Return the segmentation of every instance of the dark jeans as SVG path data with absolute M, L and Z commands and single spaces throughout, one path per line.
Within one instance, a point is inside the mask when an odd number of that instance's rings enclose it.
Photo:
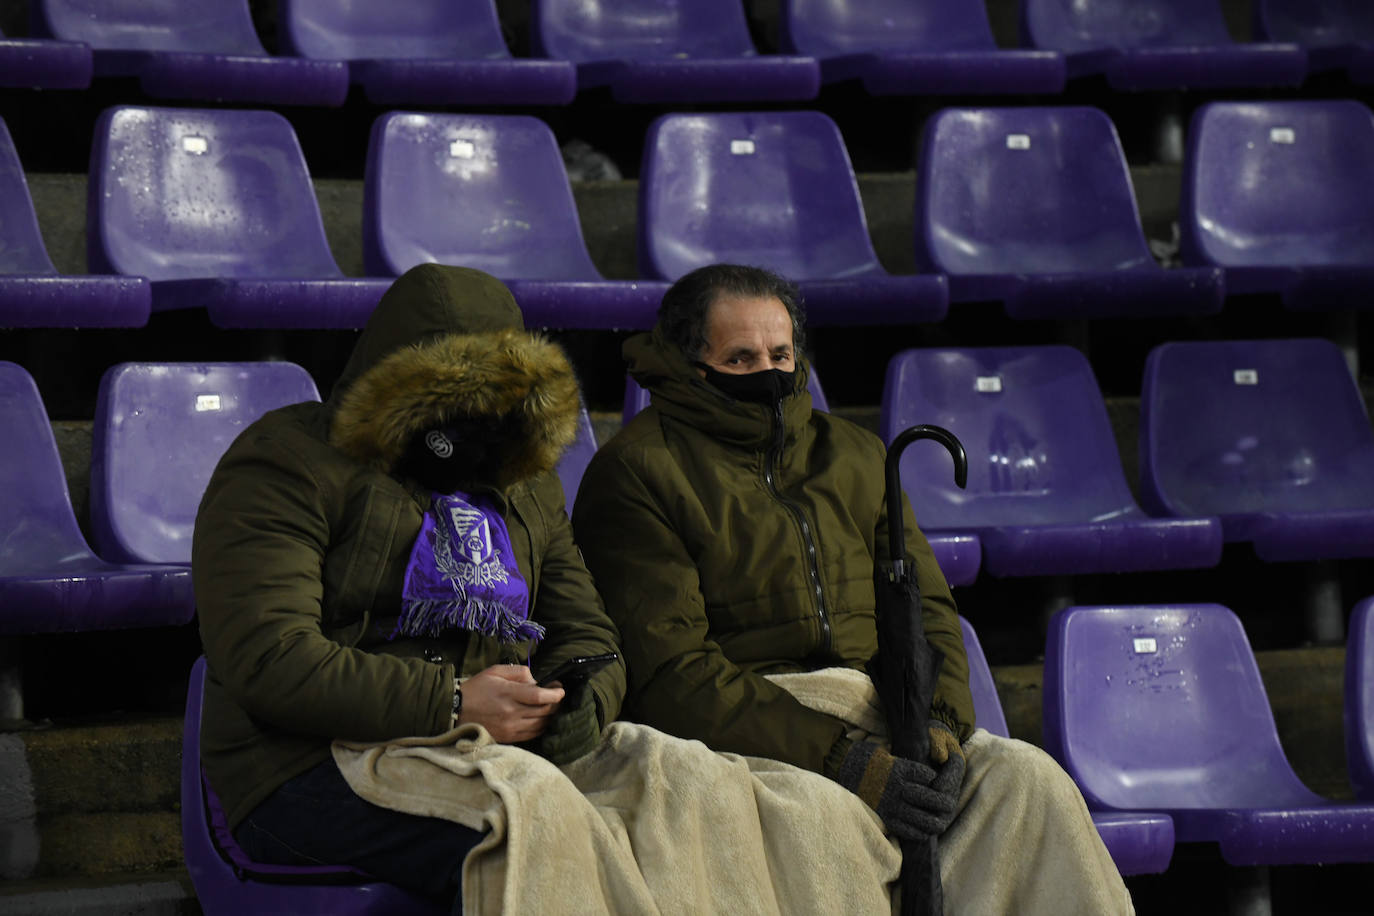
M 466 855 L 485 834 L 443 819 L 412 815 L 376 806 L 354 794 L 332 759 L 286 782 L 251 812 L 235 830 L 235 838 L 246 853 L 257 862 L 281 865 L 350 865 L 380 879 L 460 909 L 461 868 Z

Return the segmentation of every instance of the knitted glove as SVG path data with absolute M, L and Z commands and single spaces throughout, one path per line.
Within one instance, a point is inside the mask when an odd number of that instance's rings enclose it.
M 952 754 L 963 758 L 963 752 L 958 740 L 952 729 L 941 720 L 931 719 L 928 731 L 930 742 L 930 761 L 935 764 L 944 764 Z
M 595 749 L 600 742 L 602 729 L 596 702 L 592 691 L 584 685 L 566 695 L 558 710 L 550 719 L 545 731 L 532 742 L 532 749 L 556 765 L 561 767 L 581 757 Z
M 856 794 L 878 814 L 887 832 L 901 839 L 913 839 L 940 835 L 956 814 L 959 787 L 963 776 L 963 756 L 952 756 L 938 772 L 926 764 L 895 756 L 877 744 L 869 741 L 858 741 L 849 745 L 833 774 L 826 773 Z

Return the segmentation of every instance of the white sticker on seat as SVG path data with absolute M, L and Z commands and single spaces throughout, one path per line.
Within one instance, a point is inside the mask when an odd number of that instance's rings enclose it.
M 730 152 L 734 155 L 753 155 L 755 152 L 755 144 L 753 140 L 746 139 L 731 140 L 730 147 Z
M 1002 381 L 1000 376 L 980 376 L 975 378 L 975 391 L 982 393 L 1000 393 L 1002 389 Z
M 1008 149 L 1017 150 L 1026 150 L 1030 148 L 1031 142 L 1029 135 L 1025 134 L 1008 134 L 1006 138 L 1006 145 Z
M 195 404 L 195 410 L 198 412 L 211 411 L 217 411 L 221 409 L 220 396 L 211 394 L 212 395 L 198 395 Z
M 1295 143 L 1296 137 L 1295 132 L 1292 128 L 1282 127 L 1274 127 L 1270 129 L 1269 135 L 1270 143 L 1291 145 Z
M 452 140 L 449 146 L 449 153 L 450 157 L 468 159 L 474 158 L 475 154 L 475 145 L 472 141 L 461 139 Z
M 1234 385 L 1258 385 L 1258 374 L 1257 370 L 1251 369 L 1238 369 L 1233 372 Z
M 184 151 L 196 155 L 202 155 L 208 152 L 208 140 L 204 137 L 191 135 L 182 138 L 182 146 Z
M 1152 654 L 1157 652 L 1157 643 L 1155 638 L 1134 638 L 1133 643 L 1134 651 L 1138 654 Z

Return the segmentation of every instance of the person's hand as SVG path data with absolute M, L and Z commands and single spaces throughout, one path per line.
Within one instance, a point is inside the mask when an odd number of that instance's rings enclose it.
M 583 684 L 566 697 L 542 735 L 533 742 L 533 750 L 557 766 L 563 766 L 593 751 L 600 744 L 602 728 L 595 697 L 589 687 Z
M 943 765 L 952 754 L 963 758 L 963 752 L 956 735 L 943 721 L 932 719 L 928 729 L 930 749 L 929 755 L 931 762 L 937 765 Z
M 512 744 L 531 740 L 542 734 L 564 695 L 562 687 L 548 688 L 538 687 L 528 667 L 521 665 L 494 665 L 469 678 L 462 685 L 463 701 L 458 720 L 459 724 L 474 723 L 482 725 L 497 742 Z
M 904 840 L 938 836 L 950 825 L 957 811 L 958 793 L 964 773 L 964 757 L 953 754 L 938 771 L 923 763 L 892 755 L 889 751 L 873 742 L 857 741 L 848 748 L 833 778 L 856 794 L 878 814 L 888 833 Z

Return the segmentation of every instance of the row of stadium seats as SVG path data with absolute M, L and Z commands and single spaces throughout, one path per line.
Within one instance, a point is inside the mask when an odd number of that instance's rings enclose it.
M 953 431 L 971 457 L 966 490 L 955 487 L 949 460 L 942 450 L 908 449 L 902 460 L 902 481 L 948 580 L 970 585 L 982 571 L 997 577 L 1097 574 L 1211 567 L 1220 563 L 1223 542 L 1249 542 L 1263 562 L 1374 557 L 1374 433 L 1363 401 L 1340 351 L 1326 340 L 1290 340 L 1164 343 L 1149 354 L 1141 400 L 1141 509 L 1129 489 L 1101 393 L 1083 354 L 1064 346 L 911 349 L 890 362 L 881 413 L 885 440 L 917 422 L 931 422 Z M 272 407 L 320 398 L 314 382 L 300 366 L 285 362 L 125 364 L 109 368 L 101 382 L 91 440 L 90 548 L 78 524 L 40 394 L 28 373 L 15 363 L 0 363 L 0 407 L 13 444 L 0 467 L 4 528 L 18 533 L 0 553 L 0 635 L 185 623 L 195 610 L 186 573 L 195 516 L 202 492 L 219 457 L 243 428 Z M 598 443 L 584 409 L 578 441 L 559 465 L 570 508 L 581 476 Z M 630 382 L 624 414 L 627 421 L 647 400 Z M 827 407 L 813 377 L 817 408 Z
M 291 124 L 273 112 L 119 106 L 105 110 L 96 123 L 88 176 L 87 277 L 58 276 L 44 247 L 18 157 L 0 123 L 0 232 L 0 327 L 139 327 L 156 311 L 197 307 L 225 328 L 356 328 L 362 325 L 392 277 L 423 261 L 483 268 L 508 282 L 532 325 L 562 328 L 641 328 L 650 326 L 666 283 L 707 262 L 733 261 L 765 265 L 799 282 L 813 326 L 939 322 L 954 302 L 1002 301 L 1011 318 L 1100 318 L 1216 314 L 1228 295 L 1279 294 L 1292 310 L 1359 309 L 1374 301 L 1374 115 L 1359 101 L 1213 102 L 1196 111 L 1189 133 L 1179 217 L 1183 267 L 1161 267 L 1146 243 L 1126 160 L 1112 121 L 1096 107 L 945 108 L 927 120 L 918 166 L 914 229 L 918 275 L 891 275 L 876 258 L 845 142 L 833 121 L 815 111 L 673 114 L 655 119 L 645 137 L 638 220 L 639 280 L 606 280 L 591 262 L 557 143 L 546 123 L 527 116 L 388 113 L 375 120 L 368 147 L 362 235 L 367 278 L 344 277 L 331 253 L 307 166 Z
M 778 54 L 758 54 L 740 0 L 697 0 L 687 5 L 656 0 L 536 0 L 532 5 L 532 58 L 514 58 L 503 37 L 494 0 L 415 0 L 399 6 L 379 0 L 283 0 L 278 5 L 282 54 L 268 54 L 254 26 L 248 0 L 183 0 L 174 4 L 129 0 L 33 0 L 33 39 L 9 39 L 0 45 L 0 85 L 82 88 L 95 76 L 137 77 L 151 97 L 267 104 L 340 106 L 355 83 L 377 104 L 567 104 L 580 91 L 608 87 L 619 103 L 681 103 L 793 101 L 815 98 L 822 83 L 857 79 L 873 95 L 1057 93 L 1071 77 L 1099 76 L 1120 90 L 1297 86 L 1311 70 L 1342 69 L 1357 83 L 1374 83 L 1374 22 L 1365 6 L 1340 0 L 1256 0 L 1254 33 L 1264 41 L 1236 42 L 1229 34 L 1219 0 L 1079 0 L 1021 0 L 1021 48 L 998 48 L 983 3 L 963 0 L 781 0 L 777 15 Z
M 1046 644 L 1044 714 L 1045 745 L 1081 787 L 1106 847 L 1123 876 L 1166 872 L 1178 843 L 1214 844 L 1231 865 L 1327 864 L 1374 861 L 1374 596 L 1354 608 L 1344 687 L 1347 765 L 1358 800 L 1340 803 L 1312 792 L 1298 779 L 1280 743 L 1274 717 L 1244 626 L 1229 608 L 1215 604 L 1071 607 L 1055 615 Z M 218 800 L 197 764 L 205 661 L 197 660 L 190 676 L 183 732 L 181 788 L 183 842 L 187 866 L 206 914 L 277 911 L 333 913 L 438 913 L 437 907 L 345 866 L 286 867 L 256 863 L 234 842 Z M 961 617 L 977 723 L 995 735 L 1010 735 L 990 669 L 972 625 Z

